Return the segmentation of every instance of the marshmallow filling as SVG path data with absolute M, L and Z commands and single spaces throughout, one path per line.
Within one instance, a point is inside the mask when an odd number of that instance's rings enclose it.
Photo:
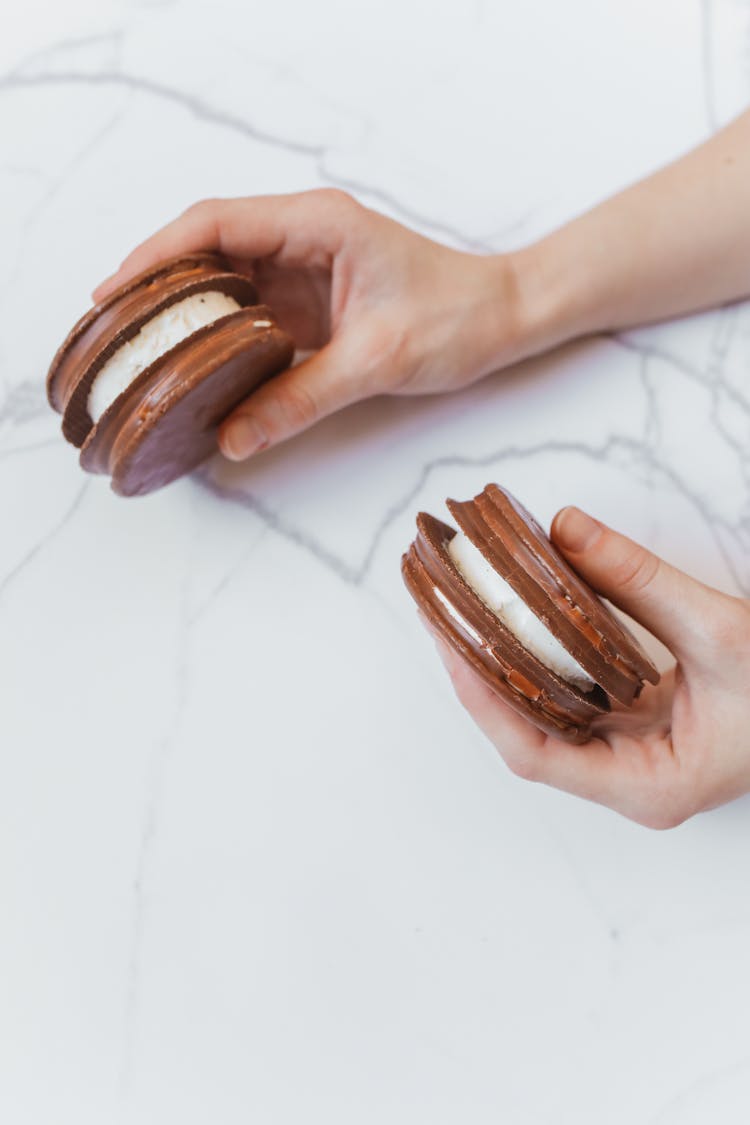
M 595 685 L 592 679 L 514 590 L 493 568 L 476 546 L 462 532 L 458 532 L 450 542 L 447 549 L 458 571 L 482 601 L 516 637 L 521 644 L 549 669 L 584 692 L 590 691 Z
M 206 291 L 191 295 L 163 309 L 143 325 L 137 335 L 125 343 L 109 358 L 95 377 L 88 396 L 88 414 L 96 423 L 108 408 L 130 385 L 144 369 L 169 350 L 201 328 L 239 310 L 242 306 L 232 297 L 218 291 Z

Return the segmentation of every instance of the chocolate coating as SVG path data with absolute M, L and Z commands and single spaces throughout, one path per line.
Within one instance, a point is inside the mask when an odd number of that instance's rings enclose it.
M 173 259 L 139 275 L 115 291 L 81 318 L 54 357 L 47 379 L 48 396 L 52 405 L 63 414 L 63 434 L 73 445 L 82 446 L 93 424 L 88 411 L 88 396 L 97 374 L 118 348 L 134 337 L 149 320 L 162 310 L 192 294 L 208 290 L 220 291 L 235 298 L 241 306 L 257 302 L 257 292 L 249 278 L 229 272 L 219 256 L 207 254 L 198 254 Z
M 134 277 L 90 309 L 78 320 L 56 352 L 47 375 L 47 391 L 49 402 L 58 412 L 62 412 L 73 375 L 68 368 L 72 352 L 98 319 L 130 293 L 146 285 L 157 283 L 162 276 L 183 270 L 187 273 L 209 266 L 219 267 L 221 260 L 217 255 L 206 253 L 189 255 L 168 260 Z
M 644 679 L 657 683 L 659 678 L 658 672 L 632 634 L 604 605 L 555 548 L 533 516 L 509 492 L 491 483 L 475 500 L 462 503 L 449 500 L 446 504 L 462 530 L 497 571 L 530 607 L 595 682 L 600 684 L 609 696 L 626 706 L 631 704 L 641 691 Z
M 610 710 L 610 698 L 630 705 L 641 692 L 644 678 L 658 683 L 659 673 L 628 629 L 613 615 L 556 550 L 536 521 L 508 492 L 492 484 L 471 502 L 447 502 L 462 531 L 596 683 L 585 693 L 540 662 L 483 602 L 456 568 L 447 548 L 456 531 L 423 512 L 417 518 L 417 537 L 401 562 L 404 581 L 422 612 L 452 647 L 464 657 L 492 690 L 538 728 L 570 742 L 581 743 L 591 738 L 590 721 Z
M 89 434 L 81 450 L 81 465 L 90 472 L 111 473 L 113 490 L 124 496 L 142 495 L 162 487 L 187 472 L 216 450 L 217 425 L 258 385 L 290 364 L 295 349 L 291 338 L 274 324 L 269 327 L 255 327 L 255 321 L 272 321 L 271 311 L 263 305 L 241 310 L 200 329 L 147 367 L 104 413 Z
M 295 342 L 277 325 L 272 310 L 256 304 L 258 294 L 249 278 L 231 272 L 224 258 L 214 253 L 195 253 L 167 260 L 129 280 L 79 319 L 54 357 L 46 380 L 51 406 L 63 414 L 63 435 L 81 450 L 80 463 L 88 471 L 111 474 L 113 490 L 127 496 L 147 494 L 189 471 L 217 449 L 217 426 L 257 386 L 292 363 Z M 88 412 L 88 400 L 93 382 L 106 361 L 160 311 L 193 294 L 211 290 L 231 295 L 242 307 L 191 334 L 139 373 L 95 423 Z
M 545 731 L 572 742 L 583 742 L 588 738 L 590 720 L 610 709 L 605 694 L 597 687 L 587 694 L 563 679 L 539 661 L 489 609 L 459 573 L 446 549 L 455 534 L 453 529 L 428 514 L 420 513 L 417 519 L 417 537 L 402 561 L 402 572 L 406 585 L 422 611 L 443 636 L 472 666 L 492 690 L 523 716 Z M 455 612 L 451 614 L 446 605 L 446 600 Z

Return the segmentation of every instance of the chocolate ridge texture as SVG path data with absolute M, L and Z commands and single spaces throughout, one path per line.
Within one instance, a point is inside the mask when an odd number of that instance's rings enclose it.
M 630 632 L 603 604 L 553 546 L 537 522 L 515 499 L 497 485 L 490 485 L 474 500 L 461 503 L 449 500 L 447 506 L 462 530 L 506 582 L 518 593 L 587 673 L 621 704 L 630 705 L 641 691 L 644 679 L 658 682 L 658 673 Z
M 447 545 L 456 533 L 453 529 L 426 513 L 420 513 L 417 519 L 418 535 L 402 561 L 402 571 L 406 584 L 422 611 L 450 644 L 464 656 L 489 686 L 517 711 L 547 732 L 574 742 L 586 741 L 590 720 L 609 709 L 609 703 L 600 688 L 586 694 L 544 666 L 485 605 L 456 569 L 447 551 Z
M 240 310 L 197 331 L 143 370 L 128 388 L 107 409 L 87 437 L 80 454 L 81 466 L 89 471 L 111 474 L 113 491 L 126 496 L 141 495 L 162 487 L 196 466 L 216 449 L 216 431 L 223 418 L 261 383 L 289 365 L 293 356 L 293 342 L 274 322 L 267 326 L 271 313 L 264 305 Z M 256 328 L 257 319 L 264 323 L 264 328 Z
M 158 284 L 162 278 L 183 276 L 187 279 L 206 275 L 210 272 L 225 272 L 228 268 L 221 255 L 206 252 L 179 256 L 164 261 L 136 275 L 83 314 L 71 329 L 53 357 L 46 379 L 48 399 L 53 408 L 62 413 L 64 406 L 64 388 L 61 377 L 61 367 L 67 360 L 72 349 L 104 313 L 121 304 L 130 294 Z
M 627 706 L 639 696 L 645 678 L 658 683 L 658 672 L 633 635 L 599 599 L 556 550 L 533 517 L 506 491 L 491 484 L 471 502 L 447 502 L 463 533 L 593 680 L 594 686 L 588 693 L 574 686 L 533 656 L 463 578 L 447 550 L 456 532 L 447 525 L 422 512 L 417 518 L 417 537 L 402 561 L 402 573 L 408 589 L 431 623 L 501 698 L 541 729 L 572 742 L 585 742 L 591 735 L 591 721 L 610 710 L 610 699 Z
M 81 317 L 55 354 L 46 379 L 49 402 L 63 417 L 63 435 L 81 450 L 81 465 L 89 471 L 111 473 L 113 490 L 124 495 L 142 495 L 188 472 L 217 449 L 217 427 L 232 410 L 264 381 L 288 367 L 294 357 L 294 340 L 280 328 L 271 309 L 257 304 L 257 292 L 250 278 L 232 272 L 221 254 L 197 253 L 172 258 L 134 277 Z M 165 309 L 194 295 L 211 290 L 232 297 L 240 309 L 221 309 L 222 315 L 189 333 L 143 368 L 94 421 L 89 411 L 89 396 L 96 377 L 110 358 Z
M 214 289 L 233 297 L 241 305 L 251 305 L 257 302 L 257 292 L 249 278 L 220 269 L 217 263 L 208 262 L 203 257 L 196 263 L 179 259 L 171 269 L 162 268 L 142 275 L 139 285 L 129 284 L 101 305 L 96 316 L 89 317 L 84 328 L 73 331 L 71 344 L 56 355 L 48 380 L 48 394 L 55 407 L 63 413 L 63 435 L 74 445 L 81 447 L 93 424 L 88 408 L 88 396 L 96 376 L 110 357 L 124 344 L 133 338 L 158 313 L 191 295 Z

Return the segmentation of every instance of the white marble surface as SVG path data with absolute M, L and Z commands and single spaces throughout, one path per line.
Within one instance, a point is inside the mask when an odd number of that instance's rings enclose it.
M 344 185 L 368 203 L 456 245 L 501 249 L 525 242 L 696 142 L 749 100 L 750 4 L 745 0 L 569 0 L 343 3 L 49 1 L 22 6 L 0 38 L 0 736 L 0 1120 L 8 1125 L 394 1123 L 497 1125 L 734 1125 L 750 1116 L 750 801 L 739 802 L 667 834 L 651 834 L 588 804 L 513 779 L 458 706 L 400 582 L 399 562 L 419 507 L 439 512 L 445 494 L 468 495 L 492 478 L 506 483 L 545 521 L 566 501 L 589 507 L 692 572 L 730 590 L 750 592 L 750 307 L 740 307 L 570 348 L 448 400 L 373 403 L 350 411 L 248 467 L 219 465 L 144 501 L 126 502 L 80 471 L 43 396 L 43 377 L 52 352 L 98 282 L 136 241 L 198 197 Z

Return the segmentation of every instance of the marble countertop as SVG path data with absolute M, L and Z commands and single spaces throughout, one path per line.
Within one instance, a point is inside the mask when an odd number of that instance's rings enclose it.
M 420 508 L 440 514 L 445 495 L 467 496 L 497 478 L 544 520 L 571 501 L 607 519 L 687 570 L 730 591 L 750 591 L 750 306 L 569 347 L 448 399 L 373 402 L 350 410 L 246 467 L 220 463 L 141 502 L 117 499 L 102 479 L 84 477 L 43 395 L 48 360 L 97 283 L 141 237 L 199 197 L 342 185 L 370 205 L 456 246 L 499 250 L 520 245 L 696 143 L 745 104 L 750 93 L 750 7 L 746 0 L 490 3 L 282 3 L 50 1 L 24 6 L 0 42 L 0 640 L 0 1119 L 10 1125 L 293 1124 L 664 1125 L 746 1122 L 750 1104 L 749 802 L 741 801 L 666 834 L 650 833 L 603 810 L 513 778 L 459 707 L 401 583 L 398 563 Z

